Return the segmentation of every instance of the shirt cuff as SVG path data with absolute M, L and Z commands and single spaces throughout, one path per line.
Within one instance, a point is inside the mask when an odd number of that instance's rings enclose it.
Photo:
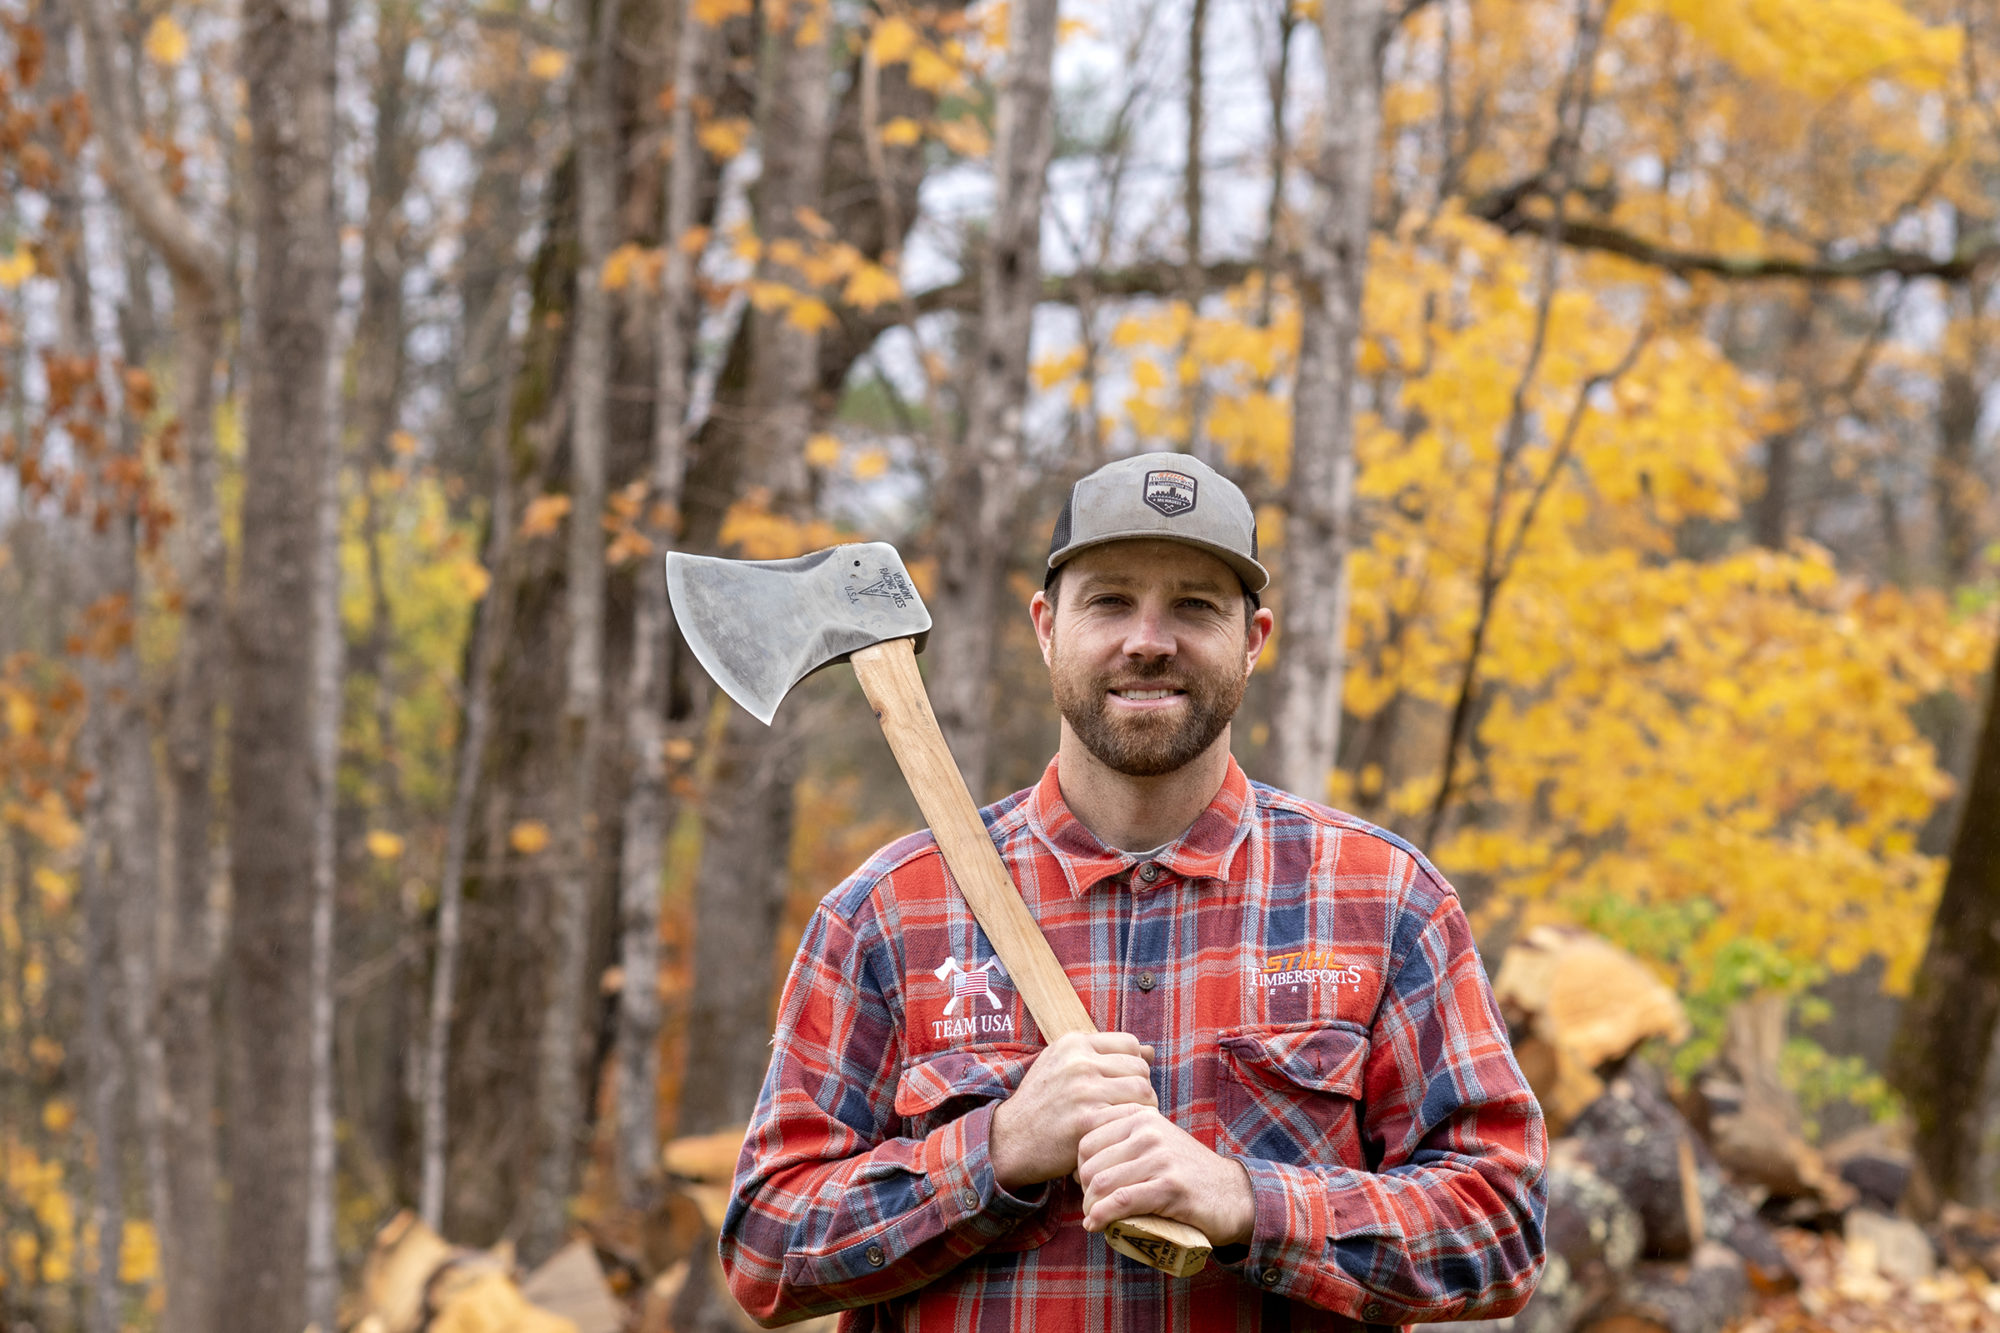
M 995 1178 L 989 1149 L 992 1121 L 997 1102 L 986 1103 L 940 1129 L 933 1140 L 935 1149 L 925 1171 L 934 1189 L 936 1203 L 946 1227 L 989 1241 L 1003 1236 L 1049 1201 L 1049 1185 L 1046 1181 L 1018 1194 L 1003 1187 Z

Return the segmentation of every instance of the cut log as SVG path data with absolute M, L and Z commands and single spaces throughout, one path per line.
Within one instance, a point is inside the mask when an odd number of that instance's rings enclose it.
M 580 1333 L 619 1333 L 626 1323 L 626 1312 L 614 1296 L 591 1243 L 579 1239 L 564 1247 L 521 1282 L 521 1294 L 537 1307 L 569 1319 Z
M 1795 1097 L 1784 1085 L 1778 1068 L 1785 1040 L 1789 999 L 1781 994 L 1764 993 L 1741 1002 L 1730 1012 L 1721 1059 L 1732 1082 L 1710 1076 L 1701 1086 L 1709 1100 L 1708 1141 L 1718 1161 L 1741 1180 L 1761 1188 L 1780 1203 L 1802 1199 L 1804 1208 L 1785 1210 L 1785 1216 L 1803 1219 L 1822 1214 L 1837 1214 L 1855 1202 L 1855 1189 L 1829 1170 L 1821 1154 L 1806 1140 L 1803 1115 Z
M 1743 1257 L 1716 1242 L 1703 1242 L 1685 1262 L 1642 1262 L 1625 1279 L 1620 1288 L 1583 1323 L 1578 1333 L 1718 1333 L 1749 1310 L 1751 1290 Z
M 1507 951 L 1494 982 L 1495 995 L 1515 1037 L 1517 1054 L 1554 1132 L 1559 1133 L 1602 1093 L 1602 1067 L 1625 1058 L 1650 1036 L 1682 1040 L 1690 1028 L 1677 996 L 1637 959 L 1587 931 L 1547 924 L 1531 930 Z
M 1746 1260 L 1750 1282 L 1762 1293 L 1795 1290 L 1799 1278 L 1750 1200 L 1738 1191 L 1666 1094 L 1658 1075 L 1647 1065 L 1634 1062 L 1577 1121 L 1568 1142 L 1635 1209 L 1643 1228 L 1642 1254 L 1649 1259 L 1670 1261 L 1688 1258 L 1704 1240 L 1719 1242 Z
M 381 1228 L 363 1270 L 356 1333 L 526 1333 L 579 1333 L 576 1322 L 532 1304 L 513 1280 L 511 1250 L 481 1251 L 450 1245 L 406 1209 Z
M 708 1134 L 679 1138 L 669 1143 L 662 1151 L 662 1163 L 668 1174 L 693 1183 L 726 1185 L 732 1180 L 748 1126 L 739 1125 Z

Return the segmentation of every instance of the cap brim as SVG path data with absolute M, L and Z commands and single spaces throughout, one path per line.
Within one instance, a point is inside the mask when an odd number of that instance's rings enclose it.
M 1196 538 L 1165 533 L 1157 529 L 1138 529 L 1097 535 L 1087 540 L 1075 542 L 1050 555 L 1046 567 L 1052 572 L 1081 552 L 1112 543 L 1131 540 L 1161 540 L 1191 546 L 1216 556 L 1235 572 L 1248 592 L 1261 593 L 1269 584 L 1269 573 L 1260 563 L 1224 546 Z

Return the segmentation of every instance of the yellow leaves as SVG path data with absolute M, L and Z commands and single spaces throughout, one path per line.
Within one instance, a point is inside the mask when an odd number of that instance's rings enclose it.
M 529 503 L 517 531 L 519 538 L 531 540 L 554 533 L 571 510 L 571 497 L 561 494 L 539 496 Z
M 657 288 L 666 255 L 662 249 L 643 247 L 631 241 L 618 246 L 606 259 L 600 273 L 600 286 L 606 291 L 619 291 L 636 284 L 649 288 Z
M 77 1117 L 74 1103 L 65 1098 L 53 1098 L 43 1104 L 41 1119 L 44 1128 L 53 1134 L 60 1135 L 67 1132 Z
M 1828 97 L 1869 78 L 1886 77 L 1922 88 L 1939 88 L 1957 64 L 1963 38 L 1958 28 L 1926 26 L 1895 0 L 1652 0 L 1655 6 L 1675 19 L 1745 74 L 1816 98 Z
M 961 117 L 952 120 L 940 122 L 935 126 L 936 137 L 953 152 L 967 158 L 985 157 L 991 150 L 991 140 L 985 127 L 972 117 Z
M 25 248 L 16 248 L 4 258 L 0 258 L 0 288 L 14 290 L 37 272 L 37 264 L 32 252 Z
M 841 444 L 836 436 L 826 433 L 819 433 L 811 436 L 805 445 L 804 456 L 808 465 L 817 468 L 829 468 L 838 463 L 841 452 Z
M 401 858 L 406 846 L 404 838 L 397 834 L 387 830 L 375 829 L 368 832 L 365 839 L 365 845 L 370 855 L 379 861 L 393 861 Z
M 32 736 L 38 727 L 40 712 L 31 694 L 26 690 L 10 683 L 0 682 L 0 713 L 4 715 L 10 733 L 17 738 Z
M 693 0 L 693 12 L 697 20 L 706 26 L 718 26 L 732 19 L 750 16 L 752 12 L 752 0 Z
M 45 790 L 38 799 L 24 802 L 10 801 L 0 808 L 0 816 L 21 828 L 39 841 L 51 851 L 59 854 L 71 850 L 82 840 L 81 826 L 74 820 L 61 796 L 53 790 Z
M 909 59 L 909 77 L 912 84 L 918 88 L 934 93 L 948 93 L 962 88 L 967 82 L 960 64 L 928 46 L 913 51 Z
M 533 856 L 545 850 L 551 842 L 551 834 L 546 824 L 539 820 L 531 820 L 516 822 L 509 831 L 509 845 L 515 852 L 525 856 Z
M 857 456 L 852 469 L 854 477 L 865 480 L 883 475 L 887 470 L 889 461 L 886 452 L 879 449 L 870 449 Z
M 73 899 L 76 887 L 74 877 L 61 873 L 49 865 L 36 866 L 32 878 L 44 911 L 52 914 L 59 913 L 66 909 Z
M 806 333 L 819 333 L 837 322 L 832 310 L 822 301 L 811 297 L 800 297 L 791 303 L 786 313 L 788 323 Z
M 890 14 L 879 21 L 870 37 L 867 50 L 870 58 L 879 66 L 887 66 L 906 60 L 918 45 L 920 40 L 916 29 L 904 18 Z
M 150 24 L 142 46 L 148 59 L 161 66 L 170 67 L 177 65 L 187 57 L 190 43 L 185 32 L 171 16 L 162 13 Z
M 711 120 L 702 125 L 697 132 L 697 140 L 710 155 L 720 161 L 726 161 L 739 155 L 747 144 L 751 131 L 751 121 L 742 117 L 725 117 Z
M 550 47 L 539 47 L 527 62 L 527 71 L 532 77 L 545 82 L 551 82 L 561 78 L 568 69 L 569 57 L 564 51 Z
M 770 494 L 761 488 L 754 489 L 732 504 L 725 514 L 720 533 L 721 543 L 745 559 L 776 559 L 787 558 L 835 544 L 841 539 L 838 528 L 821 519 L 801 520 L 770 512 Z
M 884 143 L 891 146 L 904 147 L 914 145 L 921 140 L 923 132 L 922 125 L 916 120 L 906 117 L 897 117 L 884 124 L 880 130 L 880 137 Z
M 119 1280 L 128 1285 L 140 1285 L 152 1283 L 160 1276 L 158 1235 L 154 1224 L 143 1220 L 127 1219 L 122 1230 L 119 1263 Z
M 896 275 L 878 265 L 864 262 L 848 279 L 840 297 L 846 304 L 870 311 L 879 305 L 901 298 L 902 289 Z

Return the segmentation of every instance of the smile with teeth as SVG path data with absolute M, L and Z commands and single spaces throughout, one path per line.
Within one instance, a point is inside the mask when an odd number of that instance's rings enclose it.
M 1165 699 L 1178 696 L 1182 691 L 1171 689 L 1154 688 L 1150 689 L 1115 689 L 1111 692 L 1121 698 L 1131 701 L 1147 701 Z

